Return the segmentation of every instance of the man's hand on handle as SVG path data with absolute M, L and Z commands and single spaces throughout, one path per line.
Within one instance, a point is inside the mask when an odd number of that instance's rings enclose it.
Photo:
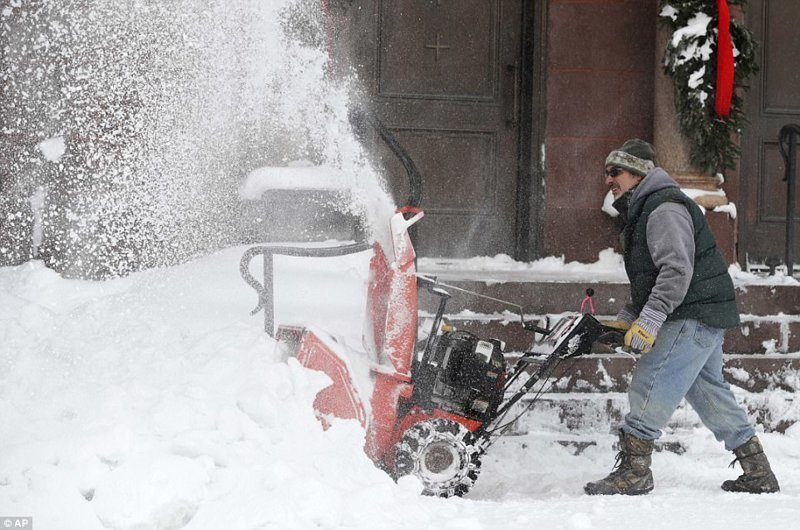
M 635 351 L 646 353 L 651 350 L 656 339 L 658 332 L 666 319 L 667 315 L 659 311 L 645 307 L 642 311 L 637 319 L 633 321 L 630 327 L 625 334 L 624 341 L 625 346 Z

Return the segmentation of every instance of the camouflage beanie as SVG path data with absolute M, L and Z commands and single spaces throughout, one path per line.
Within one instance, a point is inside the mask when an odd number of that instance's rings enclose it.
M 616 166 L 624 169 L 630 172 L 644 177 L 655 168 L 655 151 L 653 146 L 649 143 L 637 138 L 628 140 L 619 148 L 611 152 L 608 156 L 605 162 L 605 166 Z

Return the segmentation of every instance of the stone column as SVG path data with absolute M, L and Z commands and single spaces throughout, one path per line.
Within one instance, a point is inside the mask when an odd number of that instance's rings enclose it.
M 663 58 L 670 32 L 668 28 L 658 23 L 656 35 L 656 46 L 654 94 L 654 141 L 658 164 L 674 177 L 683 188 L 690 188 L 713 192 L 719 189 L 721 182 L 720 178 L 697 169 L 690 163 L 688 142 L 681 133 L 674 104 L 673 80 L 663 72 Z M 695 197 L 695 201 L 709 210 L 728 202 L 725 197 L 710 194 Z

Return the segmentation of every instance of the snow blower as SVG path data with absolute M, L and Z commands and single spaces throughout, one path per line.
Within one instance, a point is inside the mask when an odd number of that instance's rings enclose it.
M 400 209 L 390 220 L 392 246 L 387 253 L 379 243 L 374 243 L 370 266 L 363 351 L 356 351 L 322 330 L 281 324 L 274 335 L 283 354 L 294 356 L 303 366 L 326 373 L 333 383 L 319 392 L 314 402 L 315 412 L 326 427 L 332 417 L 358 420 L 366 429 L 365 453 L 380 467 L 396 478 L 413 474 L 421 480 L 426 494 L 448 497 L 467 493 L 479 475 L 482 456 L 496 439 L 509 431 L 515 419 L 535 404 L 563 361 L 588 353 L 594 341 L 607 339 L 613 330 L 602 325 L 590 314 L 575 314 L 563 317 L 550 329 L 526 323 L 520 310 L 520 324 L 527 330 L 542 336 L 509 367 L 502 340 L 479 338 L 472 333 L 442 325 L 450 291 L 457 288 L 416 273 L 414 249 L 407 229 L 424 216 L 420 209 L 409 207 Z M 273 329 L 271 291 L 273 254 L 284 254 L 326 257 L 365 250 L 365 245 L 348 245 L 331 249 L 279 247 L 253 247 L 243 255 L 241 271 L 246 281 L 259 292 L 259 309 L 265 309 L 265 329 L 271 334 Z M 418 343 L 418 289 L 425 289 L 438 298 L 438 307 L 427 337 Z M 351 360 L 355 355 L 369 359 L 372 391 L 356 387 Z M 256 280 L 249 272 L 249 262 L 258 254 L 265 255 L 264 284 Z M 524 396 L 529 396 L 524 405 L 516 406 Z
M 525 321 L 521 306 L 497 300 L 518 309 L 521 327 L 541 337 L 509 367 L 502 340 L 478 337 L 472 333 L 443 326 L 444 313 L 452 290 L 465 290 L 416 273 L 416 256 L 408 230 L 425 215 L 417 206 L 422 185 L 414 164 L 385 127 L 369 115 L 365 116 L 401 160 L 411 179 L 410 205 L 399 209 L 388 222 L 389 235 L 372 244 L 360 243 L 329 248 L 309 248 L 262 246 L 247 249 L 241 260 L 241 275 L 259 294 L 259 303 L 253 313 L 263 309 L 265 330 L 272 336 L 275 329 L 273 298 L 273 255 L 332 257 L 372 249 L 362 345 L 360 352 L 323 330 L 280 323 L 274 336 L 283 355 L 295 357 L 303 366 L 324 372 L 333 382 L 317 394 L 313 409 L 326 428 L 333 418 L 356 419 L 366 428 L 365 453 L 380 467 L 396 479 L 411 474 L 420 479 L 426 494 L 447 497 L 466 494 L 475 482 L 480 471 L 482 456 L 499 437 L 509 432 L 516 418 L 528 410 L 552 383 L 557 368 L 563 361 L 588 353 L 595 341 L 614 333 L 589 314 L 575 314 L 561 318 L 552 328 L 540 327 Z M 424 288 L 439 301 L 427 338 L 418 342 L 418 292 Z M 253 277 L 249 268 L 251 259 L 263 255 L 264 271 L 262 283 Z M 355 358 L 366 359 L 369 373 L 354 378 Z M 364 386 L 363 381 L 370 381 L 371 389 Z

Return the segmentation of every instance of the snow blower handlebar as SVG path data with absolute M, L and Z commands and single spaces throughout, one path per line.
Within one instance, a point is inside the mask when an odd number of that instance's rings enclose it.
M 492 435 L 501 436 L 513 423 L 515 418 L 507 421 L 506 417 L 513 407 L 526 395 L 533 392 L 537 383 L 548 380 L 553 374 L 557 366 L 565 360 L 590 353 L 593 343 L 608 336 L 609 329 L 590 314 L 564 316 L 551 330 L 528 324 L 524 325 L 527 330 L 545 335 L 538 342 L 553 346 L 552 352 L 544 356 L 532 354 L 526 354 L 518 360 L 504 388 L 504 393 L 508 393 L 523 373 L 530 373 L 528 379 L 508 398 L 499 406 L 492 420 L 481 426 L 472 436 L 477 440 L 483 438 L 482 450 L 485 451 L 492 443 L 489 439 Z M 528 408 L 532 406 L 544 390 L 545 382 L 535 392 Z

